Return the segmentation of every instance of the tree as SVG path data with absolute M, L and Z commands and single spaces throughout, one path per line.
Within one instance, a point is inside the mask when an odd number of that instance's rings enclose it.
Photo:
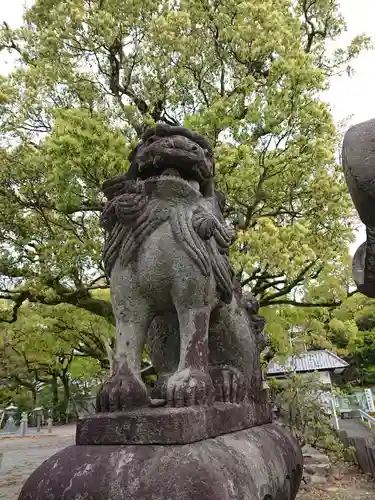
M 350 369 L 345 371 L 342 382 L 348 385 L 356 385 L 361 386 L 369 384 L 374 384 L 375 380 L 375 301 L 359 294 L 347 300 L 336 310 L 332 313 L 331 318 L 328 324 L 328 334 L 333 344 L 338 352 L 343 355 L 350 365 Z
M 134 2 L 119 0 L 38 0 L 25 14 L 23 26 L 13 31 L 5 23 L 0 33 L 0 48 L 17 55 L 17 68 L 7 77 L 0 80 L 1 171 L 0 176 L 0 245 L 1 297 L 11 305 L 2 315 L 3 322 L 15 322 L 21 305 L 28 302 L 48 305 L 69 304 L 113 321 L 110 303 L 96 292 L 110 286 L 101 262 L 102 233 L 97 220 L 103 202 L 100 187 L 104 179 L 128 169 L 127 155 L 146 125 L 161 121 L 172 124 L 181 123 L 207 135 L 215 145 L 217 180 L 227 196 L 226 217 L 236 225 L 238 240 L 231 253 L 242 285 L 251 287 L 263 307 L 274 306 L 338 305 L 344 294 L 340 286 L 331 286 L 328 296 L 311 296 L 310 289 L 316 281 L 331 276 L 334 270 L 346 271 L 348 244 L 352 239 L 353 212 L 339 166 L 335 163 L 337 136 L 329 108 L 319 97 L 331 74 L 350 69 L 350 62 L 369 41 L 358 35 L 349 46 L 328 54 L 325 43 L 336 38 L 346 28 L 334 0 L 277 0 L 251 1 L 194 0 L 175 2 Z
M 329 401 L 324 399 L 324 388 L 316 374 L 295 374 L 295 373 L 284 379 L 274 379 L 270 380 L 271 386 L 272 399 L 280 410 L 280 417 L 291 429 L 295 436 L 301 446 L 310 445 L 327 451 L 332 457 L 341 458 L 343 451 L 343 446 L 332 427 L 330 413 L 332 409 L 327 406 Z
M 349 366 L 342 375 L 335 376 L 335 383 L 346 386 L 373 384 L 375 380 L 375 301 L 360 294 L 352 294 L 344 300 L 340 306 L 333 308 L 309 308 L 302 311 L 287 305 L 271 314 L 277 312 L 277 317 L 270 320 L 274 345 L 279 354 L 289 355 L 291 350 L 298 354 L 308 348 L 322 349 L 326 348 L 335 352 L 349 363 Z M 293 337 L 293 327 L 295 328 L 296 333 Z M 316 287 L 314 292 L 320 293 Z
M 40 391 L 47 386 L 51 395 L 49 399 L 55 418 L 65 418 L 69 402 L 75 404 L 76 399 L 90 390 L 94 385 L 98 385 L 103 374 L 103 368 L 108 368 L 108 359 L 104 362 L 107 354 L 104 344 L 112 341 L 114 328 L 104 319 L 92 314 L 64 304 L 52 307 L 33 305 L 22 308 L 17 321 L 10 325 L 3 322 L 0 332 L 1 361 L 0 366 L 0 382 L 10 390 L 22 387 L 31 392 L 34 408 L 40 399 Z M 72 398 L 72 389 L 76 396 Z

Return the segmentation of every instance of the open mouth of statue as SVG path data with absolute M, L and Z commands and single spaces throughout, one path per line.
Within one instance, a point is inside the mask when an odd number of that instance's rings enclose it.
M 207 158 L 203 149 L 188 139 L 179 137 L 164 137 L 145 144 L 137 156 L 138 178 L 144 180 L 153 177 L 161 177 L 168 176 L 179 177 L 203 192 L 204 187 L 207 181 L 212 177 L 210 160 Z

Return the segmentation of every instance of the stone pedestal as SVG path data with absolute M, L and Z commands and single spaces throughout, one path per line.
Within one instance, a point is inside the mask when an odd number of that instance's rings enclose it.
M 272 412 L 269 404 L 266 400 L 262 402 L 247 401 L 240 404 L 232 403 L 216 403 L 211 406 L 195 406 L 179 408 L 164 407 L 160 408 L 147 408 L 124 412 L 102 413 L 89 416 L 79 421 L 77 427 L 76 443 L 80 445 L 147 444 L 187 444 L 269 423 L 272 421 Z
M 273 423 L 184 445 L 75 445 L 61 451 L 42 464 L 29 478 L 22 489 L 19 500 L 216 500 L 293 500 L 297 494 L 302 474 L 302 455 L 299 446 L 283 426 Z
M 76 444 L 58 453 L 42 464 L 26 482 L 18 500 L 172 500 L 293 500 L 298 490 L 302 474 L 303 460 L 300 448 L 285 427 L 272 422 L 270 405 L 266 402 L 249 402 L 239 403 L 216 403 L 211 406 L 198 406 L 179 408 L 148 408 L 119 413 L 104 413 L 87 417 L 78 422 Z

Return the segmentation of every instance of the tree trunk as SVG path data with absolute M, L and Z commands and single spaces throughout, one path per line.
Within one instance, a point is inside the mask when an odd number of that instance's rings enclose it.
M 53 419 L 58 420 L 60 420 L 60 418 L 58 406 L 59 402 L 58 393 L 58 383 L 57 376 L 53 375 L 51 380 L 52 398 L 53 418 Z
M 67 413 L 69 402 L 71 398 L 70 389 L 69 378 L 67 374 L 66 373 L 60 376 L 63 386 L 64 395 L 63 402 L 62 412 L 65 414 L 66 420 L 67 418 Z
M 32 400 L 33 410 L 36 406 L 37 394 L 36 388 L 35 390 L 35 387 L 31 388 L 30 387 L 30 391 L 32 395 Z
M 111 303 L 105 300 L 90 298 L 85 299 L 73 300 L 70 302 L 66 302 L 72 304 L 79 308 L 84 309 L 96 315 L 104 318 L 112 324 L 115 325 L 115 320 Z

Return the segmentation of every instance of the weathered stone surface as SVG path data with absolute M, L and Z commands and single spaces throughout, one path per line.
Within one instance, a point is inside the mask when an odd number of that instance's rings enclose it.
M 305 465 L 307 463 L 328 464 L 330 463 L 329 457 L 325 454 L 321 452 L 313 447 L 309 445 L 305 445 L 302 449 L 302 453 L 304 458 Z
M 369 445 L 367 449 L 368 454 L 369 464 L 371 472 L 372 477 L 375 479 L 375 446 L 373 445 Z
M 317 475 L 311 475 L 310 478 L 310 486 L 313 487 L 327 483 L 327 476 Z
M 303 477 L 301 488 L 304 489 L 309 489 L 318 485 L 323 484 L 327 481 L 327 477 L 332 471 L 332 467 L 328 456 L 313 447 L 309 445 L 305 445 L 302 449 L 303 458 L 304 462 Z
M 263 426 L 187 445 L 175 446 L 140 445 L 136 446 L 72 446 L 58 453 L 42 464 L 27 481 L 18 500 L 198 500 L 294 500 L 301 478 L 303 462 L 301 450 L 285 428 L 274 423 Z
M 371 474 L 371 469 L 369 456 L 368 451 L 368 447 L 372 440 L 368 440 L 367 438 L 363 437 L 354 437 L 354 445 L 358 463 L 363 472 L 367 474 Z
M 260 351 L 264 346 L 263 331 L 264 321 L 256 315 L 259 307 L 254 298 L 248 298 L 243 295 L 228 257 L 229 248 L 233 240 L 233 231 L 228 227 L 224 217 L 225 198 L 214 190 L 214 163 L 212 147 L 204 137 L 184 128 L 159 125 L 145 133 L 132 155 L 130 168 L 127 173 L 105 182 L 102 188 L 107 200 L 101 219 L 107 234 L 103 257 L 105 268 L 111 279 L 112 304 L 117 326 L 114 372 L 99 391 L 97 402 L 97 412 L 116 412 L 148 407 L 149 397 L 141 378 L 141 355 L 143 346 L 147 340 L 149 354 L 159 379 L 153 397 L 167 400 L 169 406 L 179 407 L 211 404 L 215 401 L 237 403 L 251 399 L 262 399 L 262 376 L 260 364 Z
M 331 470 L 331 465 L 328 463 L 306 463 L 305 459 L 304 472 L 311 475 L 327 476 L 330 474 Z
M 347 461 L 353 462 L 360 467 L 363 472 L 367 474 L 371 474 L 375 479 L 375 437 L 349 437 L 347 431 L 340 431 L 339 435 L 345 447 L 345 457 Z
M 347 131 L 344 138 L 342 152 L 343 167 L 349 191 L 359 216 L 366 227 L 367 241 L 358 248 L 353 258 L 353 277 L 360 292 L 370 297 L 375 297 L 375 153 L 374 149 L 375 133 L 375 119 L 373 119 L 353 126 Z
M 76 443 L 81 445 L 95 444 L 182 444 L 194 442 L 224 434 L 229 433 L 272 422 L 270 406 L 267 402 L 259 403 L 250 402 L 238 404 L 228 403 L 216 403 L 211 406 L 199 406 L 179 408 L 151 408 L 115 413 L 100 413 L 83 419 L 78 422 Z

